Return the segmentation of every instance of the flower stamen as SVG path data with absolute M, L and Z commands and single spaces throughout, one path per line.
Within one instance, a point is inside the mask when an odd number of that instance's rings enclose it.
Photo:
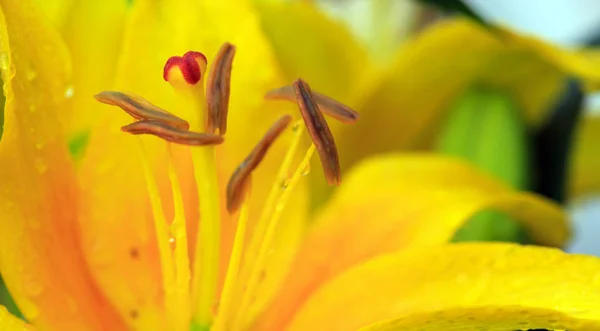
M 271 248 L 277 226 L 283 211 L 300 179 L 309 167 L 311 159 L 315 151 L 315 146 L 313 143 L 309 148 L 289 180 L 285 190 L 276 200 L 275 207 L 267 222 L 267 226 L 259 247 L 258 253 L 255 260 L 252 264 L 245 290 L 243 293 L 235 321 L 234 330 L 243 329 L 244 324 L 249 321 L 244 320 L 252 302 L 255 298 L 255 294 L 264 270 L 266 259 Z
M 150 201 L 154 223 L 154 226 L 157 239 L 162 276 L 163 288 L 165 296 L 165 309 L 168 323 L 178 320 L 178 312 L 176 292 L 177 284 L 176 285 L 175 271 L 172 252 L 170 245 L 170 237 L 159 192 L 158 186 L 154 178 L 148 157 L 141 139 L 139 139 L 139 149 L 141 157 L 144 175 Z
M 198 146 L 213 145 L 221 144 L 224 140 L 222 136 L 211 134 L 193 132 L 172 127 L 167 124 L 153 120 L 142 120 L 122 127 L 121 129 L 125 132 L 136 135 L 143 134 L 150 134 L 171 142 L 184 145 Z
M 230 84 L 232 64 L 236 49 L 231 43 L 224 43 L 215 58 L 210 70 L 206 90 L 206 100 L 208 109 L 207 124 L 207 132 L 211 133 L 215 133 L 218 128 L 220 135 L 226 134 L 227 124 L 227 116 L 229 104 L 230 92 Z
M 309 85 L 301 79 L 297 79 L 293 84 L 299 108 L 308 131 L 317 150 L 324 170 L 325 177 L 330 185 L 339 185 L 341 181 L 341 174 L 337 149 L 331 132 L 321 112 L 314 99 Z
M 247 157 L 234 172 L 231 177 L 227 187 L 227 208 L 230 213 L 233 213 L 239 209 L 244 199 L 250 178 L 251 174 L 260 163 L 273 143 L 289 125 L 292 119 L 291 115 L 284 115 L 272 125 L 265 135 Z
M 168 173 L 171 184 L 174 207 L 174 217 L 169 229 L 172 236 L 175 241 L 175 246 L 173 254 L 174 258 L 175 282 L 175 298 L 177 307 L 177 315 L 171 326 L 172 330 L 184 330 L 188 328 L 191 312 L 191 306 L 190 283 L 191 278 L 190 263 L 188 253 L 188 247 L 187 232 L 181 187 L 175 167 L 171 144 L 167 143 L 168 155 Z
M 336 100 L 318 92 L 312 90 L 312 95 L 320 110 L 325 114 L 343 123 L 347 123 L 348 124 L 356 122 L 359 118 L 360 114 L 354 110 Z M 280 88 L 269 91 L 265 96 L 265 99 L 272 100 L 284 100 L 296 102 L 296 96 L 294 87 L 290 85 L 287 85 Z
M 107 104 L 117 106 L 126 112 L 134 118 L 138 120 L 151 120 L 161 122 L 178 129 L 185 130 L 189 129 L 189 123 L 165 110 L 158 107 L 152 104 L 148 101 L 140 97 L 129 95 L 116 91 L 104 91 L 94 96 L 98 101 Z
M 232 301 L 236 288 L 241 261 L 247 226 L 249 210 L 248 208 L 250 200 L 249 190 L 244 192 L 245 197 L 242 197 L 241 209 L 240 212 L 233 245 L 221 296 L 221 301 L 219 306 L 218 313 L 212 328 L 210 329 L 213 331 L 228 330 L 228 323 L 231 322 L 229 318 L 232 308 Z

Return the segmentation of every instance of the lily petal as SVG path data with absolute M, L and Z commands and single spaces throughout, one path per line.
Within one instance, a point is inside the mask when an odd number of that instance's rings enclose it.
M 63 110 L 69 107 L 69 98 L 65 95 L 71 76 L 69 57 L 59 37 L 30 0 L 5 0 L 0 2 L 1 8 L 0 17 L 1 61 L 0 65 L 6 98 L 5 109 L 5 130 L 0 146 L 0 179 L 3 188 L 0 193 L 2 221 L 0 225 L 0 269 L 7 286 L 25 317 L 41 329 L 68 330 L 123 330 L 123 324 L 97 287 L 90 275 L 80 248 L 79 225 L 76 213 L 80 207 L 72 162 L 68 154 L 61 118 Z
M 33 327 L 22 320 L 13 315 L 9 313 L 5 307 L 0 305 L 0 331 L 31 331 L 35 330 Z
M 502 244 L 480 243 L 447 245 L 425 250 L 408 250 L 378 258 L 350 270 L 329 282 L 315 293 L 297 313 L 288 330 L 347 330 L 365 327 L 364 330 L 458 330 L 482 328 L 497 330 L 536 329 L 561 330 L 592 330 L 600 328 L 600 289 L 597 282 L 600 277 L 600 259 L 589 256 L 567 254 L 556 249 Z
M 342 101 L 348 101 L 353 95 L 365 76 L 370 73 L 371 63 L 365 50 L 357 41 L 346 27 L 340 23 L 334 21 L 322 12 L 313 4 L 306 2 L 295 2 L 291 3 L 277 2 L 260 2 L 255 0 L 264 33 L 270 42 L 277 57 L 278 63 L 285 75 L 288 83 L 300 77 L 309 82 L 314 89 Z
M 124 40 L 125 21 L 128 8 L 127 1 L 117 0 L 112 0 L 92 2 L 71 0 L 71 4 L 64 15 L 61 32 L 71 55 L 73 68 L 72 88 L 73 110 L 68 119 L 67 123 L 71 139 L 78 135 L 89 134 L 91 128 L 106 110 L 90 97 L 103 90 L 109 89 L 114 83 L 117 67 L 115 59 L 118 59 Z M 70 0 L 61 0 L 67 4 Z
M 40 9 L 57 28 L 63 27 L 65 20 L 69 13 L 70 9 L 74 2 L 74 0 L 60 0 L 52 1 L 36 0 L 35 3 Z
M 357 166 L 345 179 L 344 183 L 317 217 L 316 223 L 304 240 L 278 296 L 257 323 L 257 330 L 270 330 L 281 329 L 292 317 L 295 311 L 320 285 L 346 269 L 376 256 L 409 247 L 434 246 L 447 242 L 462 225 L 478 211 L 492 209 L 504 212 L 520 221 L 535 241 L 552 246 L 559 246 L 566 240 L 568 231 L 565 216 L 558 206 L 530 194 L 516 192 L 461 161 L 428 155 L 387 155 L 371 159 Z
M 570 197 L 575 197 L 587 194 L 597 193 L 600 189 L 600 155 L 598 151 L 598 142 L 600 142 L 600 116 L 591 114 L 582 118 L 574 138 L 574 145 L 572 165 L 570 172 L 570 182 L 569 186 L 570 193 Z
M 521 36 L 504 29 L 489 30 L 465 19 L 456 19 L 438 23 L 408 42 L 399 50 L 396 61 L 385 78 L 380 81 L 360 104 L 361 121 L 345 132 L 344 139 L 339 139 L 343 164 L 351 164 L 368 154 L 408 148 L 418 148 L 427 146 L 451 103 L 469 87 L 477 84 L 507 93 L 521 110 L 524 118 L 532 125 L 538 125 L 544 120 L 546 112 L 560 90 L 567 76 L 573 75 L 581 78 L 595 89 L 600 81 L 600 70 L 596 58 L 589 57 L 585 54 L 560 49 L 530 37 Z M 364 143 L 367 138 L 371 143 Z

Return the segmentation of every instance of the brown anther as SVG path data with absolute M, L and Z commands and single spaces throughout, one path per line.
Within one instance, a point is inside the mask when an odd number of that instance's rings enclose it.
M 317 104 L 314 99 L 309 85 L 301 79 L 297 79 L 293 84 L 297 100 L 303 119 L 314 144 L 318 152 L 324 171 L 325 177 L 330 185 L 339 185 L 341 181 L 341 174 L 337 149 L 332 134 Z
M 312 96 L 323 113 L 334 118 L 343 123 L 355 123 L 359 118 L 360 114 L 354 110 L 332 98 L 320 93 L 313 91 Z M 279 100 L 286 100 L 296 102 L 296 95 L 293 86 L 288 85 L 280 88 L 269 91 L 265 96 L 266 99 Z
M 275 122 L 243 162 L 239 165 L 230 178 L 227 188 L 227 208 L 230 213 L 236 212 L 240 207 L 245 197 L 247 189 L 249 185 L 251 175 L 254 170 L 260 163 L 273 143 L 288 126 L 293 118 L 289 115 L 285 115 Z
M 232 64 L 236 49 L 235 46 L 229 43 L 224 43 L 215 58 L 209 74 L 206 90 L 206 101 L 208 106 L 207 127 L 207 132 L 211 133 L 215 133 L 218 127 L 220 135 L 226 134 L 227 124 L 227 117 L 230 93 L 230 81 L 232 68 Z
M 122 109 L 134 118 L 138 120 L 150 120 L 164 123 L 172 127 L 184 130 L 189 129 L 189 123 L 186 121 L 152 104 L 146 100 L 140 97 L 128 95 L 124 93 L 116 91 L 104 91 L 94 96 L 99 102 L 120 107 Z
M 222 136 L 218 135 L 194 132 L 173 127 L 165 123 L 152 120 L 142 120 L 125 126 L 124 125 L 121 129 L 125 132 L 136 135 L 141 134 L 150 134 L 158 137 L 170 142 L 186 145 L 196 146 L 221 144 L 224 139 Z

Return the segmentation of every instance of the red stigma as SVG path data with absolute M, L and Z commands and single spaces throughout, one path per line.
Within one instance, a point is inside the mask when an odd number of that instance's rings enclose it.
M 182 57 L 178 56 L 174 56 L 168 59 L 164 67 L 163 76 L 164 80 L 168 82 L 168 76 L 170 71 L 174 66 L 178 67 L 187 83 L 194 85 L 199 82 L 203 74 L 198 61 L 203 61 L 205 64 L 207 61 L 206 57 L 202 53 L 194 51 L 188 51 Z

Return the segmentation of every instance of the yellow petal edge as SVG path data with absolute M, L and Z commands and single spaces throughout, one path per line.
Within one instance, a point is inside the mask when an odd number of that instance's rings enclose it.
M 422 250 L 409 250 L 375 259 L 348 271 L 321 288 L 296 315 L 289 330 L 346 330 L 364 327 L 364 330 L 472 330 L 484 328 L 490 330 L 544 329 L 553 330 L 600 330 L 600 259 L 589 256 L 568 254 L 556 249 L 510 244 L 483 244 L 450 244 Z

